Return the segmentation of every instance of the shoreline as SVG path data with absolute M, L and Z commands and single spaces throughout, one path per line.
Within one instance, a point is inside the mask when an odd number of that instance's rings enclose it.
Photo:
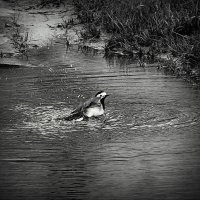
M 51 46 L 57 38 L 65 37 L 66 31 L 62 24 L 72 18 L 73 8 L 70 4 L 65 5 L 61 5 L 58 7 L 49 7 L 41 8 L 35 4 L 39 1 L 30 1 L 20 2 L 20 4 L 10 3 L 0 0 L 0 18 L 1 22 L 0 27 L 1 34 L 0 35 L 0 48 L 1 58 L 10 58 L 17 55 L 21 54 L 25 54 L 30 49 L 35 49 L 40 48 L 46 46 Z M 70 36 L 71 41 L 70 42 L 74 44 L 79 42 L 79 39 L 75 31 L 70 30 L 71 33 Z
M 136 56 L 142 67 L 147 66 L 152 62 L 159 62 L 160 64 L 159 69 L 167 70 L 180 77 L 194 84 L 200 84 L 200 56 L 199 52 L 200 48 L 199 32 L 200 28 L 200 15 L 199 17 L 200 6 L 197 0 L 188 1 L 186 0 L 185 4 L 180 2 L 164 1 L 153 0 L 151 3 L 147 0 L 142 2 L 137 0 L 134 1 L 128 0 L 124 2 L 122 1 L 107 0 L 101 3 L 97 0 L 92 1 L 86 0 L 74 0 L 74 4 L 78 19 L 84 24 L 85 30 L 85 34 L 83 35 L 86 39 L 91 37 L 95 38 L 99 38 L 103 32 L 109 35 L 105 48 L 105 54 L 109 56 L 116 54 L 123 56 Z
M 0 0 L 0 18 L 1 22 L 0 27 L 0 63 L 8 64 L 17 62 L 16 56 L 27 56 L 29 50 L 54 45 L 57 39 L 64 38 L 66 43 L 66 46 L 75 44 L 86 49 L 90 48 L 95 50 L 104 52 L 106 57 L 113 56 L 121 56 L 125 58 L 128 57 L 134 57 L 142 67 L 148 67 L 154 63 L 158 63 L 158 69 L 169 72 L 193 84 L 200 85 L 200 71 L 199 67 L 192 68 L 187 62 L 183 63 L 183 58 L 179 56 L 174 56 L 168 49 L 164 49 L 165 53 L 158 52 L 157 49 L 152 46 L 142 46 L 140 45 L 131 47 L 129 43 L 127 46 L 119 45 L 122 39 L 117 38 L 117 33 L 112 34 L 105 31 L 103 27 L 99 26 L 93 26 L 90 22 L 86 23 L 80 19 L 80 15 L 86 11 L 78 9 L 76 3 L 72 4 L 67 1 L 62 1 L 66 4 L 61 4 L 57 7 L 51 5 L 47 7 L 41 7 L 36 4 L 36 0 L 31 1 L 31 0 L 26 1 L 22 0 L 17 4 L 10 1 L 10 3 Z

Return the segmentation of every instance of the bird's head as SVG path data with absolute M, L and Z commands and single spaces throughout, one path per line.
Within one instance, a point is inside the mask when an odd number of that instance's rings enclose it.
M 107 92 L 101 91 L 100 91 L 94 96 L 100 98 L 100 99 L 104 99 L 108 96 L 110 96 L 105 93 Z

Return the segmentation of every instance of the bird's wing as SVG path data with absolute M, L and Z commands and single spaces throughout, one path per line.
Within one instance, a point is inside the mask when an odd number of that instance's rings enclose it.
M 77 108 L 70 113 L 71 114 L 65 117 L 60 119 L 62 119 L 71 121 L 70 120 L 78 119 L 82 117 L 84 117 L 84 113 L 85 111 L 88 107 L 92 107 L 96 105 L 100 104 L 100 98 L 98 97 L 93 97 L 95 98 L 91 98 L 86 101 L 85 102 L 80 104 Z
M 98 104 L 98 103 L 100 99 L 99 97 L 95 97 L 88 99 L 88 100 L 83 103 L 82 103 L 74 110 L 73 110 L 71 114 L 73 114 L 77 113 L 82 112 L 87 108 L 94 105 Z
M 100 98 L 99 97 L 95 97 L 91 100 L 93 101 L 88 102 L 88 104 L 84 106 L 85 109 L 89 107 L 91 107 L 95 106 L 100 105 Z
M 89 103 L 89 100 L 88 100 L 84 103 L 78 104 L 80 105 L 67 116 L 63 119 L 68 120 L 70 120 L 68 121 L 76 119 L 83 117 L 84 104 Z

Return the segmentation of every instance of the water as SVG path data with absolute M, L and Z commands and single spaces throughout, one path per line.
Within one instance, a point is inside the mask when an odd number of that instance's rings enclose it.
M 128 59 L 114 58 L 108 61 L 99 53 L 92 55 L 96 52 L 82 52 L 75 47 L 67 51 L 63 43 L 57 43 L 56 46 L 42 49 L 38 52 L 33 52 L 28 62 L 34 67 L 6 68 L 0 68 L 0 129 L 0 137 L 1 141 L 0 152 L 0 189 L 1 199 L 8 200 L 17 199 L 21 200 L 38 199 L 110 199 L 120 200 L 145 199 L 163 199 L 199 199 L 200 193 L 199 183 L 200 179 L 200 162 L 199 158 L 200 144 L 200 91 L 185 82 L 174 77 L 157 71 L 156 67 L 143 68 Z M 106 100 L 106 118 L 105 122 L 101 119 L 93 119 L 87 122 L 76 122 L 56 121 L 56 117 L 67 116 L 79 103 L 92 96 L 100 90 L 104 90 L 110 95 Z

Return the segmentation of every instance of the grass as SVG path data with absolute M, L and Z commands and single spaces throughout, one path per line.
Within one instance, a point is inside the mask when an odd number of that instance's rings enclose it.
M 19 17 L 20 17 L 20 13 L 16 13 L 16 15 L 15 13 L 11 19 L 12 29 L 11 33 L 10 38 L 14 47 L 18 52 L 21 55 L 25 55 L 26 57 L 29 55 L 27 55 L 29 48 L 28 42 L 30 38 L 29 37 L 29 33 L 27 32 L 23 34 L 22 35 L 21 27 L 18 23 Z
M 15 28 L 13 35 L 12 33 L 12 37 L 11 40 L 14 46 L 14 48 L 18 50 L 18 54 L 19 53 L 23 55 L 26 55 L 27 57 L 27 52 L 29 48 L 28 42 L 29 36 L 28 32 L 24 33 L 26 34 L 22 34 L 21 35 L 20 30 L 18 27 L 16 30 Z
M 165 63 L 176 73 L 184 74 L 185 73 L 196 81 L 200 81 L 200 37 L 199 33 L 200 27 L 200 4 L 198 0 L 179 0 L 175 1 L 171 0 L 103 0 L 73 0 L 77 11 L 77 16 L 80 21 L 85 24 L 86 31 L 84 33 L 83 38 L 100 37 L 102 30 L 110 36 L 105 48 L 106 54 L 110 54 L 120 49 L 130 54 L 133 53 L 138 52 L 142 49 L 143 56 L 150 54 L 155 57 L 155 55 L 166 53 L 170 55 L 169 64 Z M 178 59 L 184 67 L 181 69 L 176 63 L 172 66 L 173 57 L 179 58 Z M 144 47 L 148 47 L 149 51 L 146 52 Z

